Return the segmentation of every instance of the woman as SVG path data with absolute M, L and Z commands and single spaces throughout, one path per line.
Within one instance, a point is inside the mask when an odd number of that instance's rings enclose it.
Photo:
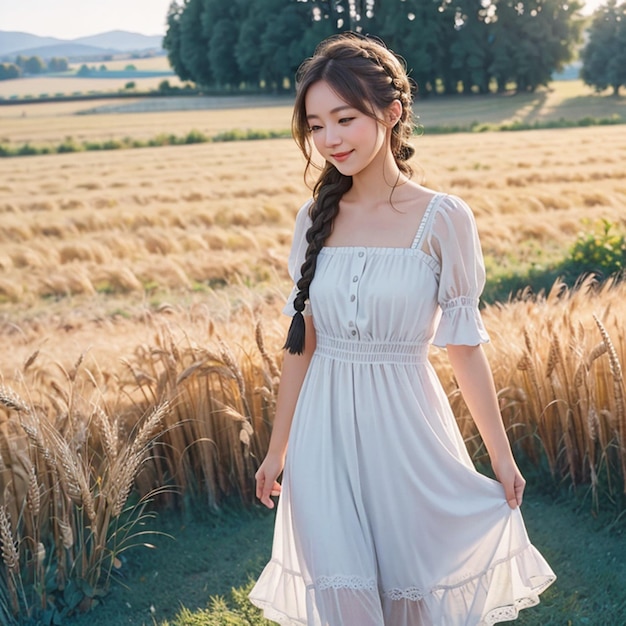
M 519 508 L 525 482 L 513 458 L 499 412 L 492 376 L 480 344 L 489 341 L 477 307 L 484 280 L 482 254 L 472 213 L 461 199 L 432 191 L 413 182 L 407 160 L 413 155 L 410 83 L 402 63 L 380 42 L 350 34 L 326 39 L 299 70 L 293 121 L 293 135 L 311 167 L 311 140 L 325 162 L 311 199 L 298 213 L 289 267 L 296 284 L 284 312 L 294 316 L 287 341 L 274 425 L 269 450 L 256 475 L 258 498 L 271 509 L 272 497 L 280 494 L 272 557 L 249 596 L 268 618 L 283 624 L 318 626 L 470 626 L 513 620 L 521 609 L 538 603 L 538 595 L 556 578 L 547 563 L 529 542 Z M 446 348 L 460 388 L 489 453 L 498 483 L 475 471 L 442 388 L 427 358 L 429 343 Z M 284 469 L 282 487 L 276 480 Z

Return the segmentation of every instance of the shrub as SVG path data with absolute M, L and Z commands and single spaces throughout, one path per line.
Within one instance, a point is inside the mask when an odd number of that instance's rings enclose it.
M 591 274 L 603 279 L 616 274 L 623 274 L 626 263 L 626 235 L 616 232 L 616 225 L 605 219 L 595 224 L 593 231 L 579 234 L 577 239 L 570 251 L 570 256 L 564 264 L 564 268 L 567 274 L 576 278 L 582 275 Z

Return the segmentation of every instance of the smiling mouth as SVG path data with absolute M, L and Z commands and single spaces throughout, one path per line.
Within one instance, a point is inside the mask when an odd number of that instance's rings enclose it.
M 353 152 L 351 151 L 353 150 L 345 152 L 332 154 L 331 156 L 334 160 L 338 161 L 342 161 L 346 159 Z

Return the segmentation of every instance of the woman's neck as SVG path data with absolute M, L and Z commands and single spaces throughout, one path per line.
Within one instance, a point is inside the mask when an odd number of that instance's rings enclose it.
M 351 189 L 346 194 L 345 199 L 375 207 L 389 202 L 389 198 L 392 192 L 397 186 L 405 183 L 408 179 L 400 170 L 390 152 L 382 159 L 373 161 L 366 169 L 353 176 Z

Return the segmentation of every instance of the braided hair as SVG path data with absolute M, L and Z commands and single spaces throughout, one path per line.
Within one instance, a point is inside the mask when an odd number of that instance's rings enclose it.
M 391 133 L 391 150 L 398 167 L 403 174 L 409 176 L 413 173 L 407 162 L 415 152 L 409 141 L 414 129 L 412 109 L 412 86 L 402 61 L 379 40 L 351 33 L 345 33 L 328 38 L 320 43 L 312 56 L 303 62 L 296 75 L 296 95 L 292 120 L 292 135 L 306 159 L 305 178 L 313 165 L 309 126 L 306 116 L 305 98 L 309 87 L 323 80 L 350 106 L 379 121 L 378 114 L 385 111 L 396 99 L 402 104 L 402 112 Z M 300 277 L 296 284 L 298 291 L 293 304 L 295 311 L 284 347 L 292 354 L 302 354 L 305 342 L 305 325 L 303 313 L 315 272 L 318 255 L 332 231 L 334 219 L 338 215 L 340 199 L 352 186 L 352 177 L 341 174 L 333 164 L 326 162 L 313 189 L 313 202 L 309 210 L 311 225 L 306 234 L 307 247 Z

